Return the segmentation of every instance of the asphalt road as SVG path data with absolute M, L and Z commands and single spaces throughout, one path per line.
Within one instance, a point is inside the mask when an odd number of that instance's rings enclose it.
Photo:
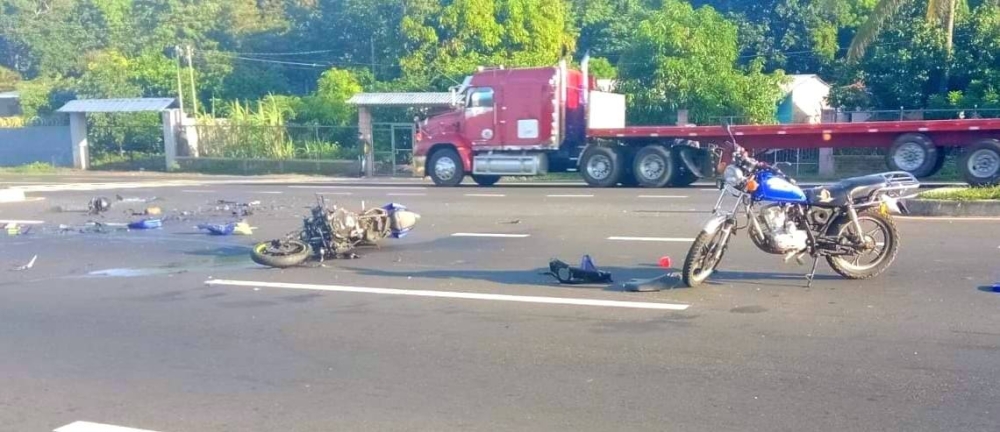
M 840 280 L 822 261 L 816 283 L 805 288 L 804 268 L 758 252 L 740 236 L 710 285 L 648 293 L 624 293 L 612 286 L 560 286 L 541 273 L 553 256 L 574 264 L 586 253 L 619 281 L 662 275 L 656 261 L 666 254 L 679 264 L 718 194 L 709 189 L 612 189 L 517 187 L 439 189 L 417 185 L 281 184 L 193 184 L 163 186 L 144 184 L 118 191 L 109 186 L 44 186 L 30 194 L 43 200 L 0 205 L 0 219 L 39 222 L 28 235 L 0 238 L 0 431 L 83 431 L 83 421 L 156 431 L 521 431 L 675 431 L 996 431 L 1000 427 L 1000 296 L 984 287 L 1000 280 L 1000 221 L 898 219 L 903 247 L 892 269 L 874 281 Z M 363 252 L 361 258 L 281 271 L 258 267 L 248 259 L 248 245 L 294 230 L 317 193 L 348 207 L 400 202 L 423 214 L 412 235 Z M 192 212 L 158 230 L 95 234 L 57 233 L 58 224 L 79 225 L 91 219 L 84 214 L 52 211 L 55 206 L 84 206 L 91 196 L 157 196 L 168 215 Z M 228 221 L 225 211 L 214 211 L 218 199 L 263 202 L 250 220 L 257 229 L 253 236 L 210 237 L 192 228 L 199 221 Z M 126 222 L 129 205 L 121 203 L 101 218 L 105 222 Z M 32 269 L 8 272 L 36 256 Z M 556 303 L 537 302 L 537 297 L 556 298 Z

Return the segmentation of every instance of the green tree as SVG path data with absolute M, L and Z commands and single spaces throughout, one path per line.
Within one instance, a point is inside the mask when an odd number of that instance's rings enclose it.
M 703 123 L 709 121 L 714 117 L 732 115 L 744 116 L 751 122 L 774 122 L 777 103 L 781 96 L 779 86 L 783 74 L 764 74 L 761 61 L 754 62 L 746 71 L 737 65 L 739 49 L 736 26 L 710 7 L 693 8 L 690 4 L 677 0 L 665 0 L 662 8 L 640 23 L 619 64 L 620 89 L 629 95 L 629 112 L 633 123 L 665 123 L 679 109 L 689 109 L 692 120 Z
M 8 91 L 12 90 L 16 88 L 21 79 L 20 74 L 13 70 L 0 66 L 0 91 Z
M 858 28 L 849 48 L 847 58 L 855 62 L 863 56 L 868 48 L 879 36 L 891 21 L 899 18 L 899 13 L 905 10 L 905 6 L 914 3 L 918 0 L 880 0 L 875 6 L 867 20 Z M 950 63 L 952 56 L 954 32 L 956 16 L 962 9 L 968 7 L 964 0 L 921 0 L 920 3 L 926 3 L 926 15 L 927 21 L 937 26 L 944 27 L 946 32 L 945 51 L 946 55 L 945 61 Z

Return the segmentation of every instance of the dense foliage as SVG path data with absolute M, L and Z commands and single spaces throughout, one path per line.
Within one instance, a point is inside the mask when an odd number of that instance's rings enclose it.
M 343 100 L 361 89 L 383 91 L 447 89 L 479 65 L 529 66 L 554 64 L 564 54 L 577 60 L 589 50 L 596 75 L 618 78 L 630 101 L 630 122 L 667 122 L 677 109 L 690 109 L 694 120 L 703 122 L 717 116 L 734 115 L 760 122 L 772 120 L 783 75 L 815 72 L 835 86 L 834 101 L 850 108 L 1000 107 L 1000 5 L 997 0 L 758 0 L 41 0 L 0 0 L 0 90 L 20 89 L 26 116 L 44 115 L 72 97 L 177 96 L 178 47 L 190 46 L 200 112 L 229 117 L 236 107 L 256 106 L 263 100 L 282 104 L 284 119 L 294 124 L 351 125 L 354 114 Z M 947 30 L 940 7 L 955 3 L 953 45 L 949 51 Z M 848 61 L 848 49 L 861 28 L 864 53 Z M 187 88 L 190 79 L 185 70 L 181 80 Z M 194 108 L 189 93 L 184 105 Z

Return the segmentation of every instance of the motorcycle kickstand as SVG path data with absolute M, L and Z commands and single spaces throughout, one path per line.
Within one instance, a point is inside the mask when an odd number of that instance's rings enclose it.
M 815 277 L 816 270 L 818 263 L 819 257 L 818 255 L 814 257 L 814 261 L 812 265 L 810 273 L 806 275 L 807 283 L 807 288 L 811 288 L 812 283 Z

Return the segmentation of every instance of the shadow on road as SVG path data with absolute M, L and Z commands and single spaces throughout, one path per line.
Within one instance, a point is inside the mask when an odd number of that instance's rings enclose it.
M 522 285 L 590 289 L 601 289 L 607 291 L 621 291 L 621 282 L 625 282 L 631 279 L 650 279 L 663 275 L 663 270 L 659 269 L 628 267 L 603 267 L 599 269 L 612 273 L 614 284 L 594 284 L 566 285 L 560 284 L 551 276 L 546 273 L 550 270 L 546 267 L 527 270 L 436 270 L 414 271 L 395 271 L 361 268 L 344 268 L 360 275 L 366 276 L 400 278 L 419 278 L 445 280 L 459 280 L 479 282 L 485 281 L 505 285 Z

